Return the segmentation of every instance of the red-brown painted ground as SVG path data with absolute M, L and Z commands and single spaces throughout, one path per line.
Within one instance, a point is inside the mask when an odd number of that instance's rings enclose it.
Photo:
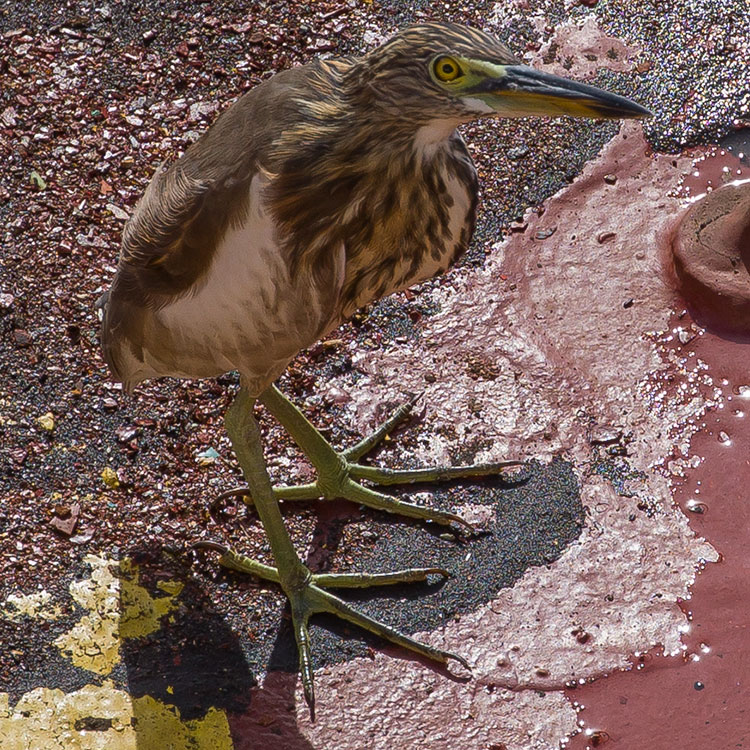
M 586 707 L 581 714 L 586 731 L 572 740 L 568 750 L 604 746 L 635 748 L 670 750 L 674 748 L 726 750 L 750 746 L 750 561 L 748 557 L 748 533 L 750 517 L 750 347 L 706 333 L 691 345 L 695 355 L 706 363 L 721 392 L 721 405 L 705 414 L 705 426 L 691 438 L 692 451 L 703 458 L 700 467 L 691 470 L 675 489 L 675 499 L 697 533 L 707 538 L 721 554 L 720 562 L 708 564 L 700 571 L 691 589 L 691 597 L 680 604 L 690 621 L 683 638 L 684 651 L 678 656 L 663 656 L 659 648 L 634 658 L 632 671 L 619 672 L 568 692 L 569 698 Z
M 750 513 L 750 345 L 705 331 L 687 341 L 679 339 L 679 332 L 690 328 L 690 317 L 681 310 L 668 347 L 679 357 L 691 356 L 703 362 L 717 392 L 712 393 L 716 404 L 709 409 L 691 440 L 691 453 L 700 457 L 700 463 L 674 484 L 674 501 L 689 518 L 691 527 L 718 549 L 720 560 L 700 567 L 689 598 L 679 604 L 689 620 L 682 637 L 683 649 L 679 655 L 666 657 L 660 647 L 632 657 L 632 668 L 567 692 L 570 699 L 580 709 L 584 731 L 572 740 L 568 750 L 603 747 L 648 748 L 655 750 L 749 747 L 750 743 L 750 561 L 747 550 Z M 735 154 L 717 148 L 700 155 L 682 185 L 682 194 L 695 204 L 729 181 L 746 186 L 748 169 Z M 707 321 L 746 340 L 750 332 L 739 320 L 723 321 L 715 317 L 721 306 L 710 309 Z M 750 231 L 750 213 L 743 213 L 728 225 L 733 239 Z M 739 266 L 736 287 L 750 303 L 750 277 L 746 266 Z M 704 297 L 676 302 L 705 313 Z M 721 274 L 715 275 L 710 293 L 719 300 L 724 284 Z M 715 253 L 728 252 L 719 235 Z M 664 247 L 663 261 L 669 263 L 669 247 Z M 736 248 L 745 253 L 750 252 L 750 245 Z M 731 315 L 728 304 L 722 310 Z

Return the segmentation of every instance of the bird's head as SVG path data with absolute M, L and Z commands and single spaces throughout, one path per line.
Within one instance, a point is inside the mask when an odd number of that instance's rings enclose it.
M 515 117 L 532 116 L 564 116 L 613 119 L 646 117 L 651 114 L 648 110 L 624 97 L 607 92 L 595 87 L 539 71 L 520 63 L 506 47 L 490 35 L 474 28 L 442 22 L 409 27 L 364 58 L 367 84 L 381 105 L 410 119 L 455 118 L 459 122 L 485 116 Z

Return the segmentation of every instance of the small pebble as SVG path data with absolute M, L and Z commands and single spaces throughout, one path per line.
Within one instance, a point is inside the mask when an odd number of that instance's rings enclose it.
M 32 339 L 30 334 L 26 330 L 22 329 L 14 329 L 12 333 L 13 339 L 16 345 L 21 348 L 28 347 L 32 345 Z

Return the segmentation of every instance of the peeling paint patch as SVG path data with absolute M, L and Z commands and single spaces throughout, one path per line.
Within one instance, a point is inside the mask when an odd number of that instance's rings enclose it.
M 586 79 L 594 77 L 602 68 L 618 72 L 631 72 L 636 66 L 636 61 L 642 50 L 635 44 L 627 45 L 621 39 L 609 35 L 603 30 L 595 16 L 588 16 L 584 19 L 565 23 L 557 27 L 548 42 L 543 44 L 537 55 L 532 58 L 531 64 L 555 74 L 571 76 L 570 69 L 574 67 L 576 76 Z M 542 17 L 536 17 L 536 25 L 542 30 L 548 21 Z
M 125 692 L 116 689 L 110 680 L 100 686 L 88 685 L 71 693 L 40 687 L 24 695 L 13 708 L 9 707 L 8 695 L 0 692 L 0 747 L 6 750 L 117 750 L 232 750 L 233 746 L 226 714 L 212 707 L 202 718 L 183 721 L 177 707 L 162 703 L 148 695 L 134 699 Z
M 3 618 L 13 621 L 17 621 L 24 617 L 52 621 L 58 619 L 63 615 L 60 606 L 52 604 L 52 595 L 45 590 L 29 594 L 12 594 L 7 597 L 0 612 Z
M 137 567 L 128 558 L 120 561 L 89 555 L 84 560 L 93 569 L 90 578 L 72 583 L 69 590 L 74 600 L 88 612 L 68 631 L 55 640 L 55 645 L 77 666 L 102 675 L 108 675 L 120 661 L 120 639 L 146 636 L 158 629 L 161 618 L 171 612 L 176 606 L 175 598 L 180 593 L 182 586 L 179 582 L 169 582 L 167 596 L 154 599 L 138 582 L 139 576 Z

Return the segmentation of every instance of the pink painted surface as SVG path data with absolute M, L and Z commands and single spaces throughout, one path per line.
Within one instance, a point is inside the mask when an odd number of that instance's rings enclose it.
M 700 457 L 700 463 L 674 484 L 674 501 L 689 518 L 691 527 L 711 542 L 721 555 L 719 562 L 702 567 L 687 599 L 679 605 L 691 621 L 682 638 L 683 652 L 677 657 L 664 657 L 658 648 L 632 661 L 635 668 L 568 692 L 570 699 L 585 707 L 581 715 L 587 731 L 572 739 L 570 750 L 607 746 L 663 748 L 745 748 L 750 740 L 750 574 L 750 345 L 724 339 L 711 332 L 680 341 L 680 335 L 692 327 L 687 315 L 674 320 L 674 335 L 666 347 L 678 358 L 691 357 L 705 364 L 713 404 L 691 439 L 691 453 Z M 708 149 L 694 159 L 693 168 L 683 181 L 680 193 L 692 201 L 698 201 L 726 183 L 746 178 L 747 170 L 735 156 L 720 149 Z M 750 215 L 736 216 L 729 226 L 735 236 L 738 224 L 750 224 Z M 723 284 L 720 274 L 715 277 L 717 296 Z M 687 305 L 701 307 L 701 300 L 687 299 Z M 669 266 L 668 247 L 662 247 L 664 261 Z
M 532 64 L 551 73 L 563 76 L 570 75 L 570 61 L 574 60 L 576 77 L 585 79 L 591 78 L 603 69 L 621 72 L 631 71 L 636 65 L 636 61 L 641 51 L 639 47 L 627 44 L 620 39 L 608 35 L 603 32 L 594 16 L 589 16 L 582 23 L 572 22 L 558 26 L 554 34 L 539 50 L 532 58 Z M 543 28 L 548 21 L 543 17 L 538 15 L 532 22 Z
M 690 357 L 705 364 L 708 378 L 703 384 L 712 403 L 691 440 L 691 452 L 702 460 L 674 485 L 674 501 L 689 518 L 692 529 L 712 543 L 721 555 L 719 562 L 702 567 L 687 599 L 679 605 L 691 621 L 682 638 L 683 652 L 678 656 L 665 657 L 658 648 L 632 661 L 635 668 L 568 692 L 569 699 L 585 707 L 580 716 L 587 730 L 573 739 L 570 750 L 605 746 L 665 750 L 673 748 L 742 748 L 750 743 L 750 503 L 750 345 L 724 339 L 708 331 L 680 342 L 680 333 L 692 329 L 688 316 L 674 320 L 673 336 L 667 347 L 677 358 Z M 680 193 L 695 202 L 728 182 L 746 179 L 748 170 L 732 155 L 720 149 L 708 149 L 694 160 L 693 168 L 683 181 Z M 750 213 L 726 223 L 733 237 L 748 229 Z M 725 283 L 719 273 L 713 279 L 717 299 Z M 687 299 L 687 305 L 701 308 L 703 300 Z M 700 264 L 700 257 L 685 256 Z M 723 321 L 718 319 L 719 328 L 727 329 Z

